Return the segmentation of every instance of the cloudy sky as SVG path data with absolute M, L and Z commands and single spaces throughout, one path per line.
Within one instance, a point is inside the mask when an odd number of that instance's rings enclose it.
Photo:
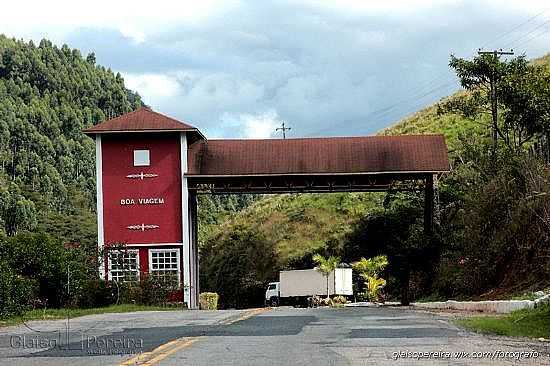
M 84 54 L 94 51 L 99 63 L 123 74 L 128 87 L 139 92 L 145 102 L 157 110 L 199 127 L 209 137 L 276 137 L 274 129 L 284 121 L 293 128 L 288 135 L 295 137 L 373 134 L 380 129 L 458 89 L 458 84 L 447 64 L 451 53 L 463 57 L 471 57 L 478 48 L 510 48 L 532 59 L 550 52 L 550 5 L 547 0 L 398 0 L 384 1 L 350 0 L 316 1 L 311 0 L 279 1 L 264 0 L 138 1 L 23 1 L 4 3 L 0 15 L 0 33 L 19 38 L 39 40 L 45 38 L 80 49 Z

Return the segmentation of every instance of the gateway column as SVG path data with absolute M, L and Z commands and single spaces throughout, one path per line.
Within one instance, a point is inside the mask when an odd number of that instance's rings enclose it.
M 190 268 L 190 308 L 198 308 L 199 286 L 199 269 L 197 235 L 198 235 L 197 206 L 197 194 L 189 191 L 189 226 L 190 232 L 189 236 L 190 240 L 189 260 Z
M 180 135 L 181 180 L 182 232 L 183 254 L 183 261 L 182 259 L 183 271 L 184 301 L 190 309 L 194 309 L 198 308 L 198 267 L 196 264 L 196 254 L 197 250 L 196 241 L 196 197 L 189 194 L 187 177 L 184 175 L 188 172 L 187 159 L 187 140 L 186 135 L 183 131 Z

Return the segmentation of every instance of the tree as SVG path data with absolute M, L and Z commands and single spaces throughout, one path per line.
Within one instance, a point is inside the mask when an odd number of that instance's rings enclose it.
M 95 65 L 96 61 L 96 57 L 94 52 L 92 52 L 88 54 L 86 58 L 86 61 L 92 65 L 96 66 Z
M 339 257 L 331 256 L 326 258 L 319 254 L 315 254 L 313 257 L 313 261 L 317 264 L 316 270 L 322 274 L 326 279 L 327 300 L 330 296 L 329 289 L 329 277 L 332 272 L 337 268 L 341 261 Z
M 437 232 L 428 236 L 424 235 L 422 216 L 423 210 L 421 197 L 403 194 L 395 197 L 388 201 L 385 209 L 375 210 L 356 222 L 345 240 L 344 251 L 344 260 L 352 262 L 362 257 L 366 258 L 381 255 L 386 255 L 389 261 L 388 268 L 388 273 L 398 280 L 401 300 L 402 305 L 408 305 L 410 301 L 409 290 L 412 272 L 422 274 L 424 278 L 429 279 L 438 261 L 441 248 L 439 244 L 439 237 Z
M 36 226 L 37 220 L 37 215 L 34 203 L 22 196 L 16 184 L 11 182 L 8 191 L 0 191 L 0 218 L 4 224 L 4 230 L 8 236 L 13 236 L 21 229 L 32 229 Z
M 263 296 L 267 283 L 277 276 L 277 256 L 273 244 L 265 238 L 263 234 L 254 228 L 241 224 L 236 226 L 229 232 L 221 230 L 215 235 L 210 236 L 201 248 L 201 271 L 200 276 L 201 290 L 215 292 L 220 295 L 220 304 L 222 308 L 236 307 L 241 308 L 263 305 Z
M 507 147 L 516 150 L 523 146 L 534 138 L 550 132 L 550 73 L 547 68 L 531 64 L 522 56 L 506 61 L 502 61 L 492 55 L 481 55 L 470 61 L 452 56 L 449 64 L 456 72 L 461 84 L 467 92 L 440 105 L 440 112 L 451 111 L 459 113 L 491 128 L 493 132 L 493 152 L 496 148 L 497 139 L 502 140 Z M 485 123 L 484 114 L 491 114 L 490 123 Z M 498 102 L 497 106 L 493 105 L 494 97 Z
M 492 291 L 496 288 L 525 288 L 547 281 L 550 262 L 550 198 L 549 173 L 546 165 L 538 159 L 524 151 L 510 150 L 502 144 L 493 152 L 486 140 L 464 140 L 459 152 L 460 162 L 439 186 L 443 193 L 441 231 L 444 253 L 434 280 L 436 290 L 442 297 L 470 296 Z
M 8 238 L 0 238 L 0 262 L 5 261 L 10 268 L 22 279 L 32 280 L 36 285 L 36 296 L 40 299 L 47 301 L 48 306 L 55 307 L 69 304 L 69 300 L 67 292 L 67 269 L 71 271 L 71 297 L 76 300 L 83 293 L 83 285 L 89 278 L 86 272 L 84 255 L 80 249 L 65 249 L 61 242 L 44 233 L 35 233 L 23 232 Z

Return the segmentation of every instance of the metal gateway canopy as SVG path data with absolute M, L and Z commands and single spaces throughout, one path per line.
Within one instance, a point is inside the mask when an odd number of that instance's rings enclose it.
M 339 137 L 329 138 L 275 139 L 251 140 L 205 140 L 197 142 L 189 147 L 187 176 L 190 190 L 215 193 L 273 193 L 298 192 L 376 191 L 397 188 L 404 189 L 402 182 L 416 183 L 449 170 L 447 148 L 442 135 L 405 135 L 399 136 Z
M 395 136 L 340 137 L 324 138 L 241 140 L 201 140 L 188 147 L 188 188 L 191 195 L 205 193 L 216 194 L 239 193 L 280 193 L 361 192 L 394 190 L 407 191 L 425 189 L 425 230 L 431 232 L 433 217 L 434 180 L 439 174 L 450 171 L 446 145 L 443 135 L 402 135 Z

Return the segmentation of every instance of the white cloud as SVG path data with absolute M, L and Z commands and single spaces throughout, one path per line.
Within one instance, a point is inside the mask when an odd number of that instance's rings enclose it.
M 313 0 L 303 0 L 304 3 L 312 7 L 319 8 L 323 8 L 344 13 L 355 15 L 378 15 L 399 16 L 426 13 L 433 9 L 449 6 L 456 6 L 458 7 L 467 5 L 469 2 L 465 0 L 402 0 L 380 1 L 350 0 L 327 0 L 323 1 Z M 520 10 L 523 12 L 540 12 L 548 7 L 548 0 L 486 0 L 484 1 L 477 1 L 480 7 L 489 4 L 498 9 Z
M 313 7 L 320 7 L 347 13 L 360 15 L 369 14 L 377 15 L 380 14 L 405 14 L 412 13 L 431 8 L 454 4 L 462 2 L 464 0 L 402 0 L 380 1 L 348 0 L 330 0 L 326 1 L 304 0 L 305 3 Z
M 250 139 L 268 138 L 273 136 L 275 132 L 275 129 L 281 125 L 282 121 L 275 110 L 270 110 L 266 112 L 255 114 L 243 113 L 237 115 L 226 113 L 221 117 L 223 128 L 226 129 L 235 129 L 239 130 L 239 137 Z
M 130 33 L 132 39 L 143 40 L 149 34 L 157 33 L 177 24 L 197 24 L 208 18 L 224 12 L 239 5 L 240 0 L 203 0 L 199 1 L 189 0 L 157 0 L 153 2 L 146 0 L 121 1 L 103 0 L 90 1 L 56 0 L 51 1 L 35 0 L 3 2 L 0 17 L 1 31 L 20 37 L 47 37 L 57 39 L 61 39 L 75 29 L 85 27 L 108 28 L 114 28 L 126 34 Z
M 140 30 L 129 24 L 125 25 L 122 25 L 119 30 L 123 36 L 132 40 L 135 44 L 139 44 L 142 43 L 146 40 L 146 37 L 145 33 Z
M 241 115 L 241 119 L 244 121 L 245 131 L 245 138 L 266 138 L 272 136 L 275 130 L 275 128 L 279 126 L 281 122 L 278 118 L 277 113 L 273 111 L 258 115 Z
M 176 79 L 164 74 L 142 74 L 138 75 L 132 74 L 123 74 L 126 86 L 130 89 L 138 92 L 143 96 L 153 99 L 177 96 L 180 91 L 180 86 Z

